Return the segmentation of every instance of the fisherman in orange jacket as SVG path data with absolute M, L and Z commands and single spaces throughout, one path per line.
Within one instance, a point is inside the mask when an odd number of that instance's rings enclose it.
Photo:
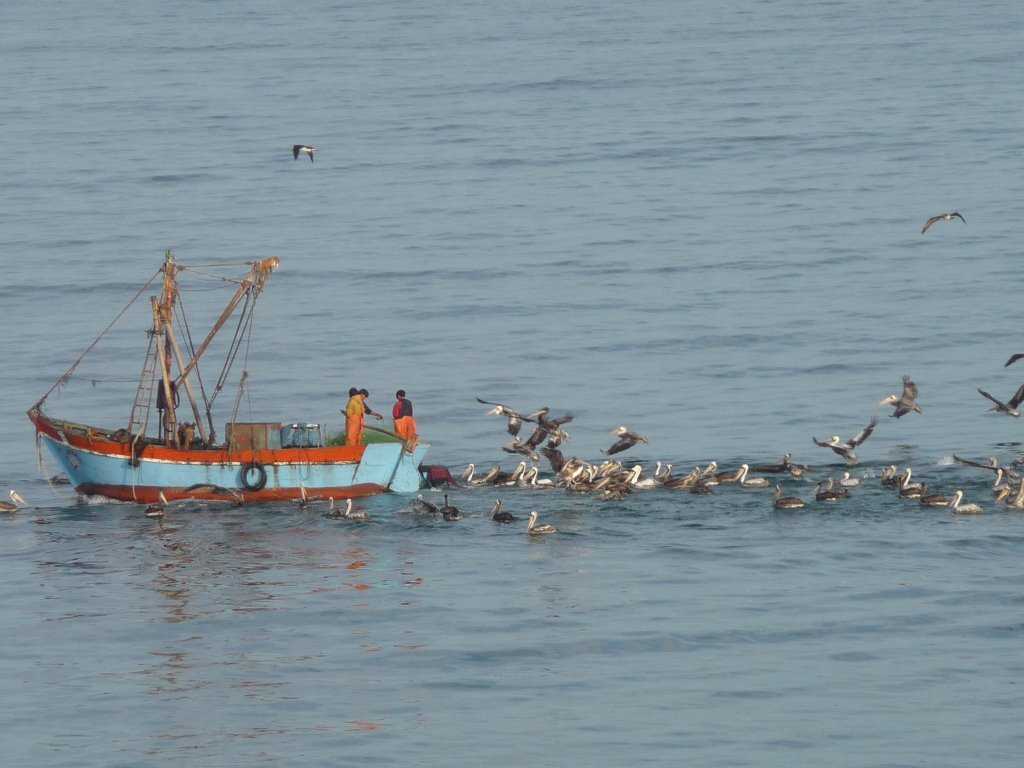
M 417 437 L 417 426 L 413 414 L 413 407 L 411 401 L 406 398 L 406 394 L 404 390 L 400 389 L 396 393 L 396 402 L 393 407 L 394 430 L 397 435 L 407 442 L 414 441 Z
M 363 436 L 365 406 L 361 395 L 355 387 L 349 389 L 350 398 L 344 411 L 346 418 L 346 446 L 356 446 L 362 444 Z

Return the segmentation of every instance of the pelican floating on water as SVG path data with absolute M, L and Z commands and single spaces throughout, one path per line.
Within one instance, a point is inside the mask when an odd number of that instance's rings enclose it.
M 444 494 L 444 505 L 440 508 L 440 512 L 444 520 L 449 521 L 453 521 L 460 520 L 462 517 L 460 510 L 449 503 L 448 495 Z
M 850 472 L 845 471 L 839 481 L 839 485 L 843 487 L 860 487 L 863 481 L 859 478 L 855 478 L 851 476 Z
M 353 510 L 353 502 L 351 498 L 347 498 L 346 501 L 346 508 L 344 515 L 345 519 L 360 521 L 369 521 L 371 516 L 364 510 Z
M 842 498 L 846 498 L 850 497 L 850 492 L 845 488 L 835 488 L 832 479 L 829 478 L 828 483 L 824 486 L 819 482 L 815 488 L 815 497 L 817 501 L 829 502 L 833 502 Z
M 782 489 L 780 485 L 775 485 L 776 490 L 773 499 L 773 506 L 782 509 L 800 509 L 806 507 L 806 503 L 802 500 L 796 497 L 790 496 L 782 497 Z
M 966 223 L 964 217 L 958 212 L 951 212 L 933 216 L 928 218 L 921 232 L 923 234 L 934 224 L 939 221 L 950 221 L 954 218 L 959 218 L 962 222 Z
M 22 507 L 27 506 L 27 502 L 22 498 L 18 492 L 12 489 L 9 493 L 11 502 L 4 501 L 0 501 L 0 513 L 15 513 Z
M 780 473 L 789 472 L 792 466 L 791 462 L 792 454 L 787 452 L 777 463 L 755 465 L 749 468 L 750 471 L 762 473 Z
M 921 506 L 941 506 L 948 507 L 949 505 L 950 499 L 941 494 L 922 494 L 919 498 L 919 502 Z
M 621 426 L 616 429 L 609 432 L 609 434 L 617 435 L 620 438 L 604 453 L 610 455 L 624 451 L 639 443 L 649 444 L 647 438 L 640 434 L 630 431 L 626 426 Z
M 902 476 L 898 472 L 898 467 L 894 464 L 883 469 L 880 480 L 880 485 L 885 486 L 894 487 L 899 486 L 902 480 Z
M 979 514 L 984 512 L 983 508 L 979 505 L 974 503 L 962 504 L 963 494 L 963 490 L 956 490 L 952 499 L 948 505 L 955 513 L 962 514 Z
M 744 488 L 767 488 L 772 486 L 772 482 L 768 478 L 758 477 L 748 478 L 749 466 L 743 463 L 740 468 L 740 475 L 737 481 L 740 486 Z
M 516 522 L 519 518 L 514 515 L 510 512 L 502 512 L 502 500 L 498 499 L 495 503 L 494 507 L 490 508 L 490 518 L 496 522 Z
M 165 512 L 165 508 L 168 503 L 168 501 L 162 489 L 159 493 L 160 503 L 149 505 L 144 511 L 145 516 L 152 518 L 160 518 L 164 516 Z
M 536 535 L 553 534 L 557 532 L 557 529 L 553 526 L 549 524 L 537 524 L 538 513 L 533 510 L 530 514 L 527 527 L 527 533 L 530 535 Z
M 917 405 L 916 400 L 918 396 L 918 388 L 908 375 L 904 375 L 902 379 L 903 383 L 903 392 L 899 395 L 891 395 L 879 401 L 878 406 L 891 405 L 895 406 L 894 412 L 889 416 L 898 418 L 912 411 L 918 413 L 922 413 L 921 408 Z
M 423 498 L 422 494 L 420 494 L 411 503 L 412 510 L 418 513 L 435 515 L 440 513 L 437 506 L 428 501 Z
M 995 405 L 987 410 L 1000 412 L 1016 418 L 1020 417 L 1020 413 L 1018 407 L 1024 399 L 1024 384 L 1022 384 L 1008 402 L 1004 403 L 987 392 L 979 388 L 978 392 L 995 404 Z
M 831 448 L 834 452 L 841 456 L 851 465 L 859 463 L 859 459 L 855 454 L 853 449 L 863 443 L 872 433 L 877 423 L 877 417 L 872 417 L 869 425 L 858 433 L 847 442 L 842 442 L 838 435 L 833 435 L 824 442 L 812 437 L 813 442 L 818 446 Z
M 912 468 L 907 467 L 900 477 L 900 481 L 898 487 L 898 495 L 902 498 L 919 498 L 925 494 L 926 488 L 924 484 L 911 482 L 912 474 Z

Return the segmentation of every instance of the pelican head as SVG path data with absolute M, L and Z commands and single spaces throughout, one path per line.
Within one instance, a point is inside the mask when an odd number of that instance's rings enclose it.
M 23 506 L 27 506 L 27 502 L 25 500 L 17 491 L 12 489 L 9 494 L 12 501 L 16 504 Z

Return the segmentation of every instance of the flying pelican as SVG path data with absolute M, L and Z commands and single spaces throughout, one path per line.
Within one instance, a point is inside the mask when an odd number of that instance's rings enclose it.
M 423 498 L 422 494 L 419 494 L 411 503 L 412 510 L 417 513 L 434 515 L 439 513 L 438 507 Z
M 557 532 L 557 529 L 553 526 L 549 524 L 537 524 L 538 513 L 533 510 L 530 514 L 527 527 L 527 533 L 530 535 L 535 535 L 552 534 Z
M 449 521 L 453 521 L 460 520 L 462 517 L 461 512 L 454 506 L 449 504 L 448 494 L 444 494 L 444 505 L 440 508 L 440 512 L 444 520 Z
M 996 404 L 987 410 L 1000 412 L 1016 418 L 1021 416 L 1018 407 L 1024 399 L 1024 384 L 1022 384 L 1008 402 L 1004 403 L 993 396 L 989 393 L 979 388 L 979 393 Z
M 314 147 L 302 144 L 293 145 L 293 156 L 296 161 L 300 154 L 307 154 L 313 163 L 313 153 L 318 150 Z
M 492 521 L 500 523 L 510 523 L 518 521 L 518 518 L 509 512 L 502 512 L 501 507 L 502 503 L 500 499 L 495 502 L 493 509 L 492 510 Z
M 502 450 L 508 453 L 523 455 L 527 457 L 534 462 L 539 461 L 539 456 L 530 445 L 521 443 L 518 436 L 507 442 L 502 446 Z
M 1015 353 L 1010 357 L 1004 365 L 1004 367 L 1007 367 L 1020 359 L 1024 358 L 1024 353 Z
M 831 448 L 834 452 L 843 457 L 849 464 L 853 465 L 859 463 L 859 459 L 855 454 L 853 449 L 863 443 L 871 434 L 877 423 L 877 417 L 872 417 L 871 421 L 867 427 L 845 443 L 841 441 L 838 435 L 833 435 L 826 441 L 822 442 L 812 437 L 813 442 L 818 446 Z
M 624 451 L 632 447 L 638 443 L 649 444 L 647 438 L 640 434 L 629 430 L 625 426 L 621 426 L 616 429 L 609 432 L 609 434 L 617 435 L 619 438 L 608 450 L 603 452 L 610 455 Z
M 528 443 L 535 447 L 540 443 L 533 443 L 534 438 L 540 441 L 547 438 L 549 448 L 557 448 L 570 436 L 561 426 L 572 421 L 576 417 L 568 413 L 556 418 L 547 418 L 550 408 L 544 407 L 525 418 L 536 419 L 538 426 Z
M 148 506 L 144 511 L 145 516 L 152 518 L 160 518 L 164 516 L 165 512 L 165 508 L 168 502 L 162 489 L 159 494 L 160 503 Z
M 0 513 L 15 513 L 23 506 L 27 506 L 27 502 L 22 498 L 18 492 L 12 489 L 9 494 L 12 502 L 0 501 Z
M 951 212 L 938 215 L 928 218 L 921 232 L 923 234 L 935 223 L 939 221 L 950 221 L 955 217 L 966 223 L 964 217 L 958 212 Z
M 198 483 L 190 486 L 185 489 L 186 493 L 200 491 L 206 492 L 216 496 L 223 496 L 231 499 L 238 505 L 242 505 L 244 498 L 240 491 L 213 484 L 204 484 Z
M 496 406 L 484 414 L 491 415 L 506 416 L 508 420 L 507 432 L 514 437 L 519 434 L 523 421 L 532 421 L 531 417 L 524 417 L 518 412 L 505 405 L 498 403 L 484 400 L 476 396 L 476 400 L 481 403 Z
M 782 489 L 780 485 L 775 485 L 776 489 L 773 498 L 773 506 L 777 508 L 786 509 L 800 509 L 806 507 L 806 503 L 799 498 L 790 496 L 782 497 Z
M 891 405 L 895 406 L 895 411 L 889 416 L 898 418 L 912 411 L 919 413 L 922 412 L 916 401 L 918 394 L 918 388 L 908 375 L 904 375 L 902 379 L 903 383 L 903 390 L 901 395 L 891 395 L 879 401 L 878 406 Z
M 541 451 L 548 459 L 552 469 L 556 474 L 560 473 L 566 465 L 567 461 L 561 451 L 554 447 L 550 446 L 544 446 Z
M 962 514 L 979 514 L 984 512 L 983 508 L 979 505 L 974 503 L 962 504 L 963 494 L 963 490 L 956 490 L 952 499 L 948 505 L 955 513 Z

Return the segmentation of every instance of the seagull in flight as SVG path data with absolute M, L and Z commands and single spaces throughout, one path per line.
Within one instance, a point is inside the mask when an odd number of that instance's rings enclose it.
M 921 232 L 923 234 L 935 223 L 939 221 L 950 221 L 955 217 L 966 223 L 964 217 L 958 212 L 951 212 L 933 216 L 928 218 Z
M 856 435 L 846 442 L 842 442 L 838 435 L 833 435 L 826 441 L 819 441 L 813 436 L 812 440 L 817 446 L 830 448 L 836 453 L 841 456 L 851 465 L 859 463 L 859 459 L 855 454 L 853 449 L 863 443 L 871 434 L 877 424 L 877 418 L 873 416 L 868 426 Z
M 300 154 L 307 154 L 311 162 L 314 160 L 313 153 L 318 150 L 314 147 L 302 144 L 293 145 L 293 156 L 296 161 Z
M 978 392 L 995 404 L 995 405 L 988 410 L 995 411 L 1005 413 L 1010 416 L 1017 418 L 1021 415 L 1018 407 L 1024 400 L 1024 384 L 1022 384 L 1006 404 L 987 392 L 979 388 Z
M 922 413 L 921 408 L 916 404 L 916 399 L 918 395 L 918 388 L 908 375 L 904 375 L 902 380 L 903 382 L 903 390 L 901 395 L 891 395 L 878 402 L 878 405 L 894 405 L 895 409 L 891 416 L 897 418 L 912 411 Z

